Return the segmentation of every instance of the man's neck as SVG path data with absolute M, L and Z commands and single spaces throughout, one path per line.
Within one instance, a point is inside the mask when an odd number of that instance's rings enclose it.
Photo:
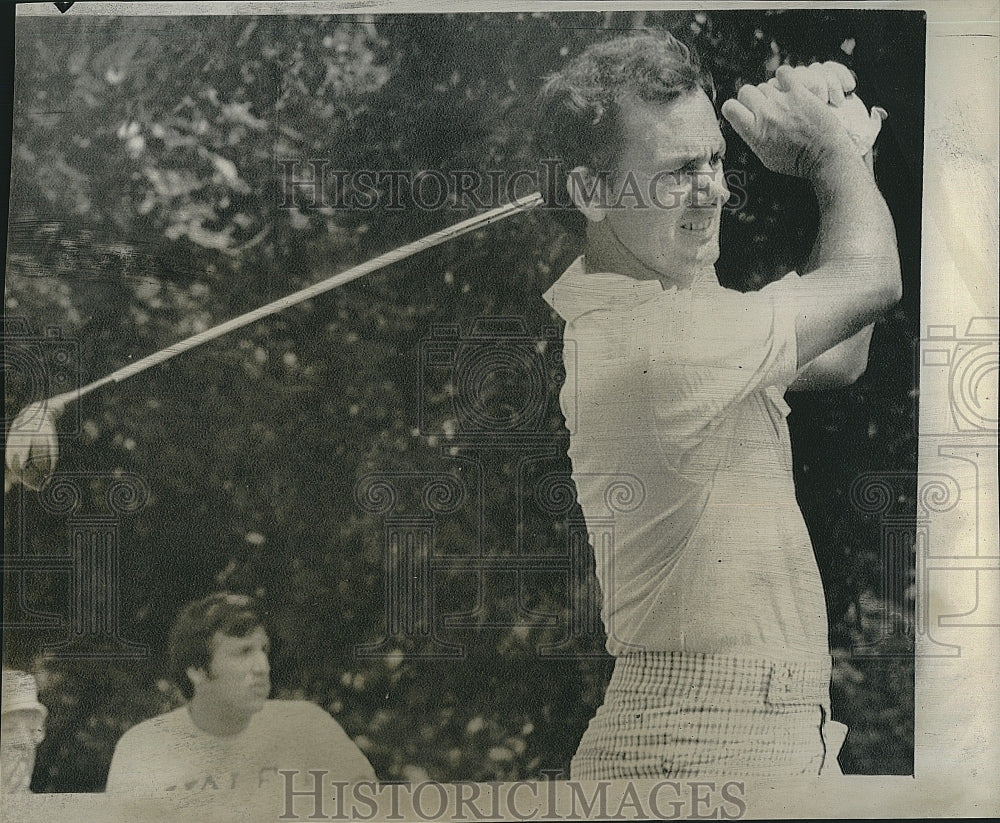
M 641 281 L 659 280 L 664 289 L 674 285 L 660 273 L 647 266 L 622 243 L 607 220 L 594 224 L 588 224 L 585 258 L 587 272 L 615 272 Z
M 684 290 L 700 285 L 718 286 L 718 280 L 714 265 L 708 265 L 686 278 L 685 282 L 679 282 L 667 274 L 659 272 L 647 266 L 632 253 L 618 238 L 614 231 L 609 228 L 603 229 L 597 228 L 604 223 L 596 225 L 588 225 L 587 238 L 584 257 L 585 270 L 589 273 L 614 272 L 641 281 L 659 281 L 663 290 L 679 289 Z
M 241 712 L 237 713 L 221 710 L 216 706 L 200 699 L 195 694 L 187 705 L 189 716 L 196 727 L 210 735 L 221 737 L 228 737 L 241 733 L 249 724 L 253 715 Z

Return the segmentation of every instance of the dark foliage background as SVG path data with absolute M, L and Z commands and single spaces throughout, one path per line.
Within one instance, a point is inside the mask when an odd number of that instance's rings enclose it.
M 382 779 L 478 780 L 540 778 L 545 770 L 564 770 L 611 673 L 600 631 L 570 633 L 571 618 L 594 610 L 592 571 L 504 573 L 504 558 L 567 555 L 578 510 L 554 514 L 537 502 L 541 482 L 567 474 L 566 429 L 556 401 L 558 374 L 550 370 L 543 395 L 532 395 L 519 374 L 484 374 L 475 401 L 502 418 L 527 400 L 542 413 L 520 447 L 481 448 L 464 441 L 463 406 L 447 389 L 454 376 L 421 369 L 421 351 L 439 323 L 455 324 L 467 338 L 480 317 L 502 315 L 520 321 L 529 351 L 559 322 L 539 296 L 582 248 L 547 215 L 535 212 L 489 227 L 261 322 L 89 398 L 64 424 L 59 472 L 135 473 L 152 493 L 146 506 L 120 523 L 120 634 L 151 649 L 140 661 L 57 656 L 43 647 L 66 638 L 65 626 L 17 628 L 35 613 L 67 616 L 67 575 L 57 571 L 5 577 L 4 663 L 37 671 L 50 715 L 33 782 L 35 791 L 98 791 L 103 785 L 114 744 L 126 728 L 176 703 L 177 695 L 163 679 L 166 629 L 181 603 L 221 587 L 256 593 L 266 605 L 274 641 L 275 696 L 307 696 L 327 708 L 360 743 Z M 852 481 L 867 470 L 916 471 L 915 390 L 911 353 L 918 321 L 924 29 L 920 12 L 760 11 L 539 13 L 369 17 L 18 19 L 16 35 L 14 127 L 5 308 L 6 349 L 41 350 L 11 335 L 20 321 L 36 336 L 52 325 L 79 346 L 71 364 L 85 382 L 209 326 L 466 216 L 463 208 L 287 208 L 279 158 L 327 158 L 330 169 L 534 169 L 531 98 L 542 77 L 597 39 L 640 25 L 669 28 L 691 39 L 714 74 L 721 102 L 743 82 L 762 82 L 783 61 L 841 60 L 858 72 L 860 96 L 891 111 L 879 143 L 878 176 L 896 220 L 905 277 L 905 300 L 877 328 L 868 374 L 852 389 L 791 398 L 798 489 L 825 580 L 835 653 L 834 712 L 853 729 L 841 757 L 846 772 L 902 774 L 913 770 L 912 556 L 905 556 L 886 585 L 879 524 L 859 512 L 848 497 Z M 395 514 L 420 513 L 420 477 L 449 474 L 467 490 L 451 513 L 436 515 L 434 553 L 457 561 L 434 572 L 434 635 L 386 636 L 384 513 L 368 511 L 355 498 L 356 483 L 373 472 L 401 472 Z M 756 288 L 804 259 L 815 228 L 815 202 L 802 184 L 768 174 L 731 133 L 728 166 L 746 173 L 748 200 L 725 218 L 720 278 L 736 288 Z M 67 553 L 67 518 L 46 511 L 35 493 L 5 499 L 5 552 L 52 556 Z M 5 420 L 46 388 L 5 356 Z M 500 561 L 497 570 L 475 573 L 461 563 L 480 553 Z M 114 644 L 76 639 L 75 653 L 113 651 Z M 459 658 L 425 657 L 443 643 L 462 644 Z M 375 657 L 354 654 L 358 643 L 381 644 Z M 84 507 L 97 505 L 100 483 L 84 491 Z M 461 627 L 443 618 L 468 612 Z

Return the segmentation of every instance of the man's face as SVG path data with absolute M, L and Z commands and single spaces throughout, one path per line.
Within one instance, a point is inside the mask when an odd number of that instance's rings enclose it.
M 610 191 L 610 202 L 621 206 L 606 210 L 605 220 L 617 243 L 648 270 L 644 276 L 654 273 L 665 283 L 687 287 L 697 274 L 711 268 L 719 256 L 719 233 L 721 209 L 730 196 L 723 179 L 722 161 L 726 146 L 714 108 L 705 93 L 698 90 L 666 105 L 637 103 L 623 105 L 624 144 Z
M 236 714 L 252 714 L 262 709 L 270 692 L 269 657 L 270 645 L 268 635 L 262 627 L 258 627 L 244 637 L 236 637 L 217 632 L 211 638 L 212 659 L 207 672 L 197 671 L 194 684 L 195 696 L 212 704 L 221 711 Z

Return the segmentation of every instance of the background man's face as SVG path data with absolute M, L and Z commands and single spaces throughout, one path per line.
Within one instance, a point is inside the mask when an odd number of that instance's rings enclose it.
M 44 736 L 44 719 L 42 713 L 30 710 L 20 710 L 3 713 L 0 728 L 0 768 L 4 793 L 28 792 L 35 761 L 36 748 Z
M 265 629 L 258 627 L 244 637 L 236 637 L 217 632 L 211 638 L 212 659 L 205 677 L 194 686 L 197 698 L 206 699 L 220 709 L 235 713 L 251 714 L 261 710 L 270 692 L 269 639 Z
M 719 255 L 718 243 L 721 209 L 730 196 L 723 179 L 722 160 L 726 147 L 714 108 L 704 92 L 697 91 L 666 105 L 635 103 L 624 105 L 622 113 L 626 141 L 620 156 L 610 202 L 620 201 L 621 208 L 608 210 L 606 219 L 620 242 L 645 266 L 661 275 L 661 279 L 683 286 L 688 285 L 697 273 L 713 266 Z M 627 193 L 629 176 L 637 182 L 642 202 Z

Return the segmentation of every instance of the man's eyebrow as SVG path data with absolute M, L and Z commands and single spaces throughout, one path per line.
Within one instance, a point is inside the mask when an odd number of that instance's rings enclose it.
M 661 159 L 664 167 L 684 165 L 690 162 L 694 161 L 717 154 L 724 154 L 727 147 L 725 140 L 721 140 L 712 144 L 699 147 L 693 147 L 689 149 L 682 149 Z

